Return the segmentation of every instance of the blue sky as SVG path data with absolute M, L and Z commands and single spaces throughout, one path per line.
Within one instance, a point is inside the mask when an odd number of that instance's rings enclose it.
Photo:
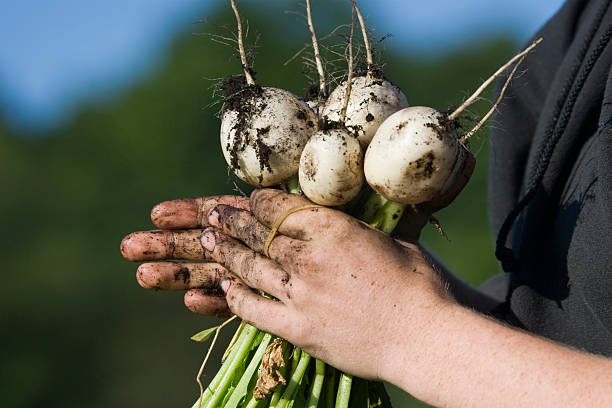
M 134 83 L 162 64 L 173 39 L 178 35 L 193 31 L 192 23 L 227 5 L 225 0 L 15 0 L 3 5 L 0 15 L 0 112 L 13 128 L 32 131 L 49 129 L 69 119 L 83 103 L 94 103 L 120 95 Z M 563 0 L 361 0 L 359 4 L 370 25 L 380 33 L 391 33 L 392 37 L 387 42 L 387 47 L 408 52 L 422 52 L 435 56 L 487 36 L 502 33 L 511 35 L 523 42 L 560 7 Z M 276 7 L 294 8 L 298 0 L 249 0 Z M 320 0 L 312 0 L 314 8 Z

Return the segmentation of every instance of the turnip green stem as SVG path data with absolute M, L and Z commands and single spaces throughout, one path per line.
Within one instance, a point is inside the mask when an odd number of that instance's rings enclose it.
M 236 347 L 231 351 L 223 364 L 204 392 L 202 398 L 197 400 L 194 404 L 192 408 L 196 408 L 203 407 L 206 402 L 212 394 L 212 392 L 218 385 L 227 372 L 227 371 L 230 366 L 232 361 L 236 357 L 237 351 Z M 247 335 L 243 330 L 235 342 L 235 345 L 239 345 L 246 339 Z
M 223 364 L 227 358 L 232 350 L 238 339 L 246 323 L 242 320 L 239 326 L 231 340 L 221 360 Z
M 248 394 L 248 387 L 255 372 L 259 366 L 263 355 L 273 336 L 266 333 L 249 363 L 235 389 L 232 395 L 224 406 L 228 408 L 233 408 L 237 407 L 243 397 Z
M 342 372 L 339 383 L 337 396 L 335 408 L 348 408 L 350 397 L 353 376 Z
M 212 408 L 217 406 L 225 394 L 235 373 L 236 368 L 241 364 L 242 364 L 247 355 L 250 350 L 252 342 L 259 330 L 250 325 L 246 325 L 242 332 L 245 333 L 245 338 L 241 343 L 237 343 L 234 347 L 237 351 L 235 356 L 229 365 L 228 369 L 216 388 L 210 388 L 212 393 L 211 397 L 206 403 L 205 408 Z
M 285 408 L 289 403 L 289 402 L 295 398 L 295 394 L 297 390 L 300 385 L 311 358 L 310 355 L 302 351 L 297 365 L 294 372 L 293 371 L 287 386 L 279 402 L 276 406 L 276 408 Z
M 315 376 L 311 386 L 309 398 L 307 405 L 308 408 L 317 408 L 319 401 L 323 384 L 325 378 L 326 364 L 322 361 L 317 359 L 315 363 Z
M 334 405 L 336 397 L 336 368 L 329 366 L 327 372 L 325 382 L 325 388 L 324 393 L 325 391 L 324 399 L 325 397 L 324 406 L 326 408 L 334 408 Z
M 379 210 L 369 223 L 373 227 L 378 229 L 385 233 L 390 234 L 395 229 L 401 218 L 405 209 L 406 205 L 391 201 L 387 201 Z
M 292 358 L 292 362 L 290 374 L 292 376 L 296 369 L 300 359 L 302 351 L 298 347 L 294 347 Z
M 299 195 L 303 195 L 303 193 L 301 189 L 298 176 L 296 175 L 287 182 L 285 186 L 288 193 L 293 194 Z
M 388 200 L 376 192 L 372 192 L 368 198 L 362 206 L 358 213 L 357 212 L 356 217 L 367 223 L 371 223 L 374 219 L 377 214 L 388 201 Z
M 253 397 L 255 396 L 251 396 L 251 398 L 246 406 L 246 408 L 256 408 L 259 404 L 259 403 L 263 401 L 264 400 L 257 400 Z

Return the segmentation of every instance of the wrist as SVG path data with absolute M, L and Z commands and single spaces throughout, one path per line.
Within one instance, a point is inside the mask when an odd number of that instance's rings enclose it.
M 407 273 L 417 273 L 425 277 L 419 286 L 412 284 L 404 290 L 402 295 L 403 303 L 397 307 L 402 309 L 397 312 L 398 319 L 391 334 L 387 336 L 385 358 L 381 361 L 379 373 L 382 380 L 389 382 L 417 396 L 417 390 L 421 390 L 423 381 L 428 381 L 423 377 L 432 375 L 431 369 L 434 363 L 434 357 L 441 342 L 450 343 L 449 319 L 456 317 L 462 308 L 455 300 L 428 264 Z

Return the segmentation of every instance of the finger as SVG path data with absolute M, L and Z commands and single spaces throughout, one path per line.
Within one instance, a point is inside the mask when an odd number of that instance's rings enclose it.
M 146 263 L 139 266 L 137 270 L 137 279 L 139 284 L 144 288 L 151 289 L 174 290 L 183 290 L 195 288 L 210 288 L 219 290 L 218 286 L 220 279 L 230 274 L 224 267 L 217 263 L 189 263 L 167 262 L 157 262 L 155 263 Z
M 155 206 L 151 212 L 151 219 L 155 226 L 164 229 L 184 229 L 205 227 L 208 226 L 207 218 L 210 210 L 218 204 L 225 204 L 244 209 L 249 209 L 249 199 L 246 197 L 226 195 L 218 196 L 204 197 L 181 199 L 163 202 Z
M 125 259 L 132 261 L 141 261 L 170 259 L 193 260 L 200 260 L 211 259 L 205 253 L 201 245 L 199 240 L 202 230 L 185 230 L 177 231 L 161 230 L 134 232 L 125 237 L 122 242 L 120 248 L 122 254 Z
M 262 252 L 265 244 L 270 234 L 271 229 L 263 225 L 255 218 L 251 212 L 226 205 L 216 205 L 209 214 L 208 221 L 210 225 L 217 228 L 224 233 L 241 241 L 256 252 Z
M 202 244 L 207 250 L 211 252 L 213 259 L 223 265 L 231 272 L 240 278 L 244 283 L 253 288 L 261 290 L 279 299 L 284 301 L 292 297 L 288 292 L 290 285 L 287 285 L 291 277 L 288 272 L 284 270 L 275 262 L 264 256 L 253 251 L 235 239 L 213 229 L 208 229 L 201 236 Z
M 222 282 L 222 287 L 226 295 L 226 301 L 228 306 L 232 313 L 238 315 L 241 319 L 263 331 L 271 333 L 284 338 L 291 334 L 291 328 L 295 321 L 291 315 L 290 309 L 281 303 L 261 296 L 252 291 L 248 286 L 236 279 L 229 279 Z
M 209 223 L 224 233 L 245 243 L 248 247 L 257 252 L 263 253 L 264 247 L 270 235 L 271 229 L 263 225 L 255 218 L 251 212 L 226 205 L 218 205 L 211 212 L 209 216 Z M 271 242 L 268 248 L 268 254 L 270 258 L 277 262 L 285 269 L 290 272 L 296 272 L 296 261 L 300 258 L 300 254 L 306 245 L 305 242 L 287 237 L 283 235 L 277 234 Z
M 302 196 L 287 193 L 281 190 L 269 189 L 257 189 L 250 195 L 250 210 L 259 221 L 267 227 L 272 228 L 278 220 L 285 216 L 292 210 L 305 206 L 314 205 L 311 201 Z M 318 235 L 329 227 L 330 218 L 336 211 L 323 207 L 300 210 L 289 215 L 283 220 L 278 230 L 282 234 L 296 239 L 309 240 Z
M 232 314 L 227 304 L 225 297 L 222 292 L 212 295 L 200 289 L 193 289 L 185 293 L 184 302 L 186 307 L 193 312 L 196 313 L 208 316 L 223 317 L 228 317 Z

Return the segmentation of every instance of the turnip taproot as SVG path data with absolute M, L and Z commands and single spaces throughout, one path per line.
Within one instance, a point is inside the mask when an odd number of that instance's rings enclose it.
M 346 113 L 351 94 L 351 86 L 344 88 L 344 102 L 340 110 L 338 121 L 331 122 L 324 120 L 323 128 L 315 133 L 307 143 L 300 158 L 299 175 L 300 186 L 305 195 L 312 201 L 320 205 L 335 206 L 345 204 L 351 200 L 358 194 L 362 187 L 364 179 L 363 170 L 363 152 L 355 135 L 346 128 L 345 121 Z M 353 53 L 352 48 L 353 30 L 351 25 L 351 32 L 348 45 L 348 80 L 351 84 L 353 66 Z M 314 48 L 316 41 L 315 30 L 311 27 Z M 325 81 L 323 70 L 319 71 L 321 84 Z M 315 52 L 318 67 L 322 65 L 320 56 Z M 310 1 L 306 0 L 310 26 Z
M 287 181 L 297 173 L 301 153 L 307 141 L 317 128 L 317 117 L 308 105 L 290 92 L 279 88 L 261 87 L 255 83 L 248 64 L 242 38 L 242 25 L 235 1 L 230 0 L 237 20 L 237 37 L 240 56 L 246 82 L 237 86 L 235 81 L 224 87 L 227 95 L 222 110 L 222 119 L 220 137 L 223 154 L 231 170 L 242 180 L 254 186 L 263 187 L 278 185 Z
M 459 144 L 456 130 L 453 123 L 442 114 L 434 109 L 426 107 L 409 107 L 393 114 L 380 126 L 374 138 L 367 149 L 364 169 L 368 182 L 373 189 L 389 200 L 405 204 L 418 204 L 431 200 L 442 191 L 457 161 Z
M 343 204 L 349 201 L 359 193 L 364 181 L 363 166 L 363 154 L 358 140 L 343 129 L 328 129 L 316 132 L 308 142 L 301 155 L 299 171 L 300 186 L 310 200 L 320 205 L 333 206 Z
M 358 18 L 364 42 L 367 62 L 367 72 L 365 76 L 358 76 L 344 82 L 332 92 L 324 105 L 322 111 L 322 116 L 329 121 L 339 121 L 344 112 L 346 90 L 350 81 L 352 89 L 347 103 L 344 123 L 347 128 L 355 133 L 364 148 L 369 144 L 376 131 L 386 118 L 398 110 L 408 107 L 407 98 L 400 88 L 383 78 L 382 73 L 374 67 L 370 43 L 364 21 L 355 0 L 351 0 L 353 7 Z
M 499 104 L 507 86 L 523 59 L 542 39 L 538 39 L 523 51 L 514 57 L 482 84 L 480 88 L 450 115 L 446 115 L 432 108 L 424 107 L 410 107 L 399 111 L 387 118 L 378 129 L 366 152 L 364 163 L 365 176 L 368 183 L 374 190 L 389 200 L 408 205 L 422 204 L 442 195 L 455 182 L 454 178 L 470 153 L 466 150 L 466 145 L 470 138 L 485 122 Z M 474 128 L 460 138 L 457 133 L 457 119 L 460 113 L 477 99 L 486 86 L 515 62 L 517 62 L 507 79 L 495 104 Z

